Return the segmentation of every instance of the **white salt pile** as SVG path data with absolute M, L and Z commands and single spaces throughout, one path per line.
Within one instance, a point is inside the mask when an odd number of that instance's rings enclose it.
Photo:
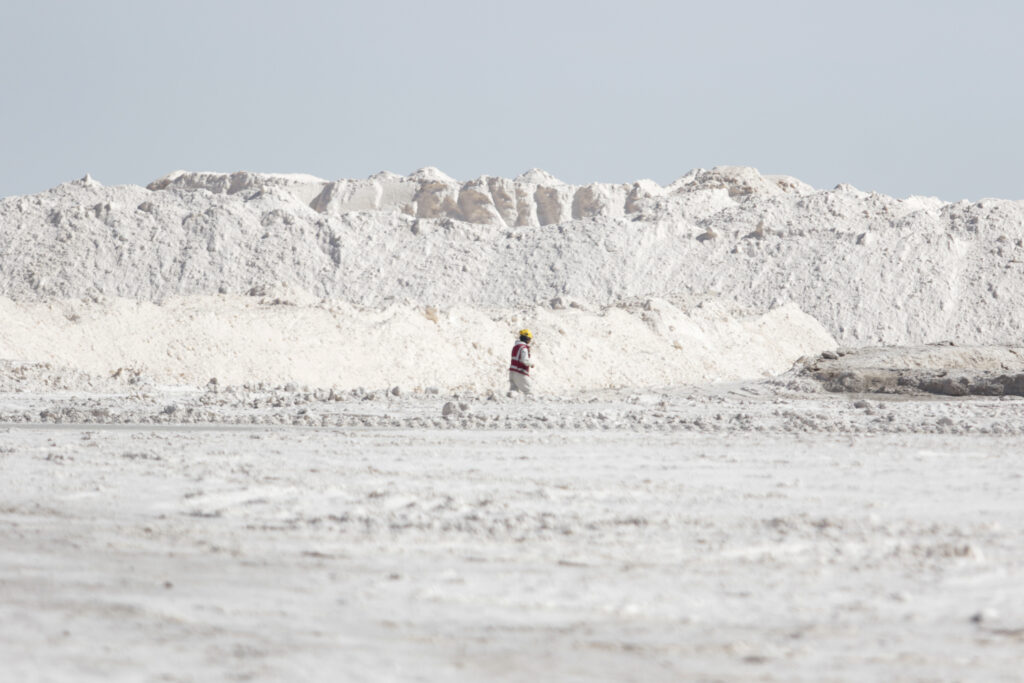
M 925 198 L 896 199 L 843 186 L 821 192 L 791 178 L 732 167 L 693 171 L 664 188 L 655 183 L 568 185 L 537 169 L 513 179 L 487 177 L 460 183 L 429 167 L 405 177 L 382 172 L 365 180 L 327 181 L 304 175 L 174 173 L 145 187 L 106 187 L 87 177 L 40 194 L 0 200 L 0 295 L 6 297 L 0 357 L 58 362 L 93 372 L 137 364 L 170 382 L 254 373 L 264 377 L 374 385 L 385 383 L 490 386 L 513 330 L 520 324 L 540 329 L 548 389 L 569 390 L 595 386 L 739 379 L 783 370 L 800 355 L 842 345 L 927 343 L 947 339 L 976 344 L 1017 343 L 1024 320 L 1024 203 L 999 200 L 951 203 Z M 441 311 L 439 322 L 428 321 L 422 312 L 429 306 Z M 297 304 L 268 309 L 259 299 Z M 695 306 L 719 307 L 713 316 Z
M 231 384 L 262 382 L 344 388 L 400 386 L 408 391 L 422 391 L 429 387 L 505 391 L 512 330 L 530 324 L 536 334 L 535 355 L 542 371 L 537 373 L 537 389 L 549 394 L 628 386 L 678 385 L 761 377 L 786 371 L 796 358 L 835 346 L 818 323 L 791 305 L 752 318 L 737 318 L 718 306 L 708 304 L 689 313 L 656 299 L 637 309 L 612 308 L 600 313 L 545 309 L 491 315 L 469 308 L 438 309 L 395 305 L 379 310 L 361 310 L 343 302 L 301 306 L 275 304 L 265 297 L 195 296 L 168 300 L 161 305 L 119 298 L 97 303 L 74 300 L 34 304 L 0 299 L 0 358 L 26 359 L 79 369 L 103 377 L 123 366 L 161 384 L 203 385 L 211 378 Z

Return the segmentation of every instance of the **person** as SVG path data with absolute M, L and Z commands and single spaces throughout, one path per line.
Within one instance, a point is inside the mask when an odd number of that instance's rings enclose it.
M 512 350 L 511 363 L 509 370 L 510 392 L 520 392 L 526 395 L 532 394 L 532 384 L 530 376 L 530 370 L 535 364 L 531 357 L 530 346 L 532 335 L 529 329 L 521 329 L 519 333 L 519 339 L 515 344 Z

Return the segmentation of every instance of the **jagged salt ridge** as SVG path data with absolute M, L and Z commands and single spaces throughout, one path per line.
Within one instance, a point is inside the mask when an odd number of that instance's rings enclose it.
M 206 173 L 174 172 L 148 185 L 149 190 L 185 189 L 230 195 L 272 188 L 287 194 L 321 214 L 340 215 L 358 211 L 393 212 L 418 218 L 446 218 L 470 223 L 518 227 L 548 225 L 596 217 L 619 217 L 640 213 L 651 200 L 670 198 L 697 189 L 724 189 L 730 197 L 744 197 L 756 193 L 769 196 L 781 194 L 810 194 L 814 189 L 789 176 L 763 176 L 750 168 L 721 168 L 710 171 L 694 170 L 665 188 L 650 180 L 641 180 L 631 184 L 594 183 L 583 186 L 568 185 L 541 169 L 532 169 L 515 178 L 483 177 L 467 182 L 458 182 L 434 167 L 426 167 L 406 176 L 383 172 L 362 180 L 343 179 L 331 182 L 303 174 Z
M 751 168 L 695 170 L 665 188 L 653 183 L 568 185 L 539 170 L 512 179 L 482 178 L 462 184 L 431 168 L 406 176 L 382 173 L 362 181 L 328 181 L 300 175 L 175 173 L 146 187 L 106 187 L 88 178 L 39 194 L 0 200 L 0 234 L 6 246 L 0 259 L 0 293 L 17 301 L 103 295 L 153 301 L 188 294 L 265 292 L 280 282 L 313 296 L 375 307 L 400 302 L 503 308 L 545 304 L 556 297 L 598 307 L 657 296 L 684 307 L 711 297 L 759 313 L 792 300 L 844 344 L 919 343 L 951 338 L 965 343 L 1006 343 L 1020 339 L 1024 316 L 1024 203 L 1002 200 L 948 203 L 932 198 L 897 199 L 844 186 L 819 191 L 791 178 L 761 175 Z

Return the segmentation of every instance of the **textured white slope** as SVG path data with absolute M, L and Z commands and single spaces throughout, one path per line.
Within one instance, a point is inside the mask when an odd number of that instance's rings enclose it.
M 1024 203 L 999 200 L 951 204 L 928 198 L 896 199 L 843 186 L 819 192 L 791 178 L 762 176 L 752 169 L 724 168 L 690 173 L 665 188 L 647 180 L 628 185 L 569 186 L 538 170 L 513 179 L 485 178 L 462 184 L 431 168 L 407 176 L 381 173 L 367 180 L 329 182 L 307 176 L 177 173 L 145 187 L 105 187 L 87 178 L 34 196 L 8 198 L 0 202 L 0 293 L 18 301 L 101 295 L 157 301 L 170 296 L 259 291 L 282 283 L 320 298 L 379 308 L 396 302 L 491 309 L 544 305 L 556 297 L 577 300 L 592 308 L 658 296 L 685 308 L 710 298 L 760 313 L 789 301 L 818 320 L 842 344 L 919 343 L 948 339 L 978 344 L 1020 341 L 1024 317 Z
M 562 394 L 611 387 L 691 384 L 762 377 L 787 370 L 798 357 L 834 347 L 834 342 L 818 323 L 791 305 L 753 318 L 738 318 L 711 304 L 687 314 L 658 299 L 632 310 L 614 308 L 599 314 L 570 309 L 491 315 L 469 308 L 441 310 L 395 306 L 370 312 L 339 302 L 317 306 L 284 305 L 253 297 L 197 296 L 170 300 L 161 305 L 122 299 L 94 303 L 71 300 L 42 303 L 16 303 L 0 297 L 0 357 L 51 363 L 106 377 L 126 367 L 162 384 L 204 385 L 211 377 L 234 385 L 248 382 L 297 383 L 321 387 L 381 389 L 398 385 L 408 391 L 432 388 L 506 391 L 512 331 L 528 324 L 536 334 L 537 387 L 541 392 Z

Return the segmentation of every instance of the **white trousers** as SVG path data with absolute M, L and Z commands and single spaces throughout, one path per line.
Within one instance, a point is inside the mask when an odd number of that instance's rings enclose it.
M 518 391 L 528 395 L 532 394 L 532 382 L 530 376 L 509 370 L 509 380 L 510 384 L 509 391 Z

